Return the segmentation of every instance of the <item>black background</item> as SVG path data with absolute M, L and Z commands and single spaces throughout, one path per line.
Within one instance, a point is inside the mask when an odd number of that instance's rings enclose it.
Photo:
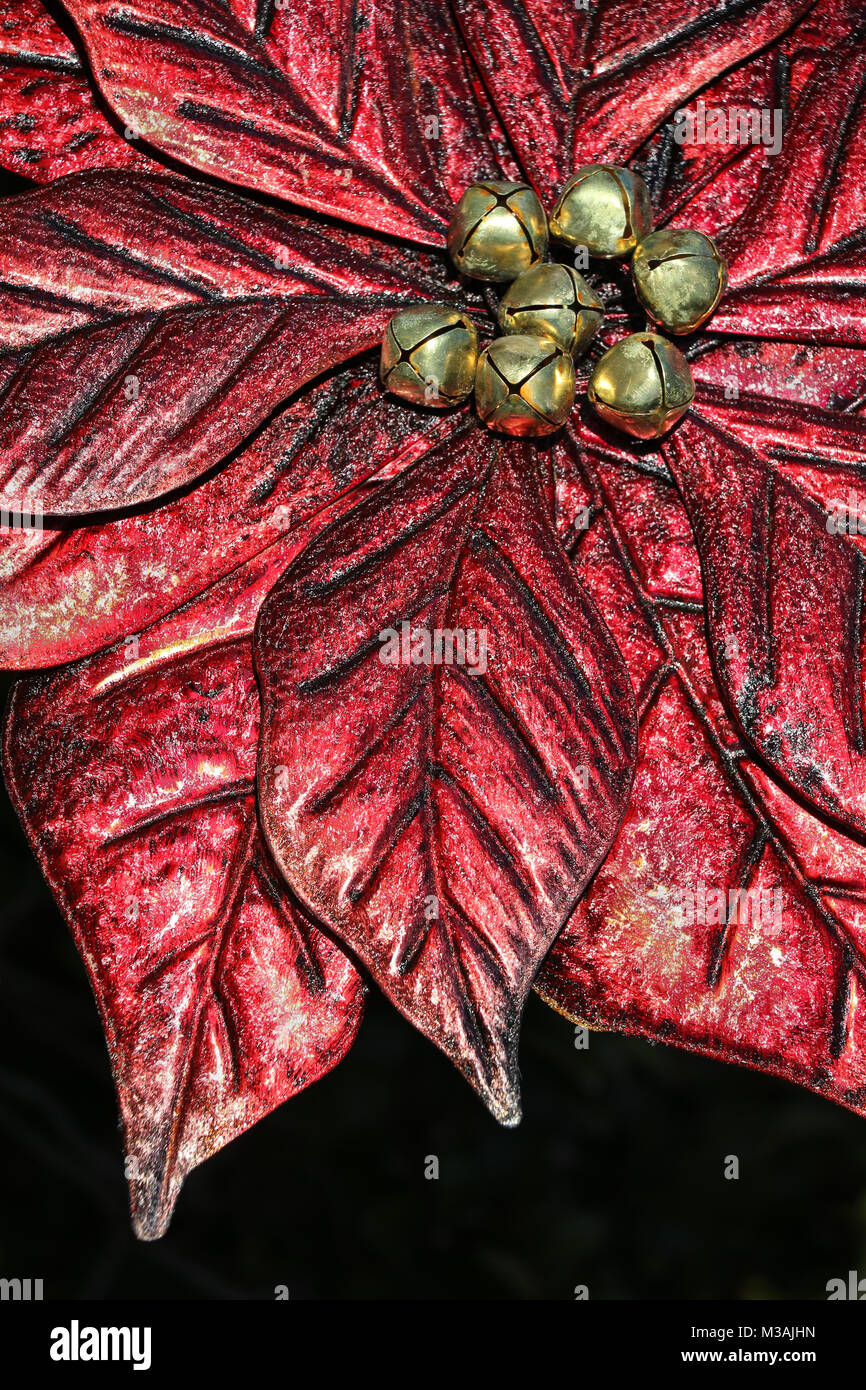
M 230 1145 L 189 1178 L 167 1236 L 150 1245 L 130 1235 L 118 1115 L 104 1041 L 83 967 L 4 792 L 0 805 L 3 908 L 0 918 L 0 1177 L 0 1277 L 43 1278 L 45 1299 L 272 1299 L 276 1285 L 287 1285 L 292 1299 L 573 1299 L 575 1285 L 587 1285 L 591 1299 L 825 1299 L 827 1280 L 866 1270 L 866 1122 L 782 1081 L 632 1039 L 595 1032 L 587 1051 L 574 1049 L 574 1028 L 532 995 L 526 1013 L 521 1054 L 525 1118 L 516 1131 L 497 1127 L 450 1064 L 374 991 L 357 1044 L 339 1068 Z M 439 1156 L 440 1180 L 425 1180 L 425 1157 Z M 740 1180 L 724 1178 L 725 1157 L 740 1158 Z M 0 194 L 23 190 L 26 181 L 3 177 Z

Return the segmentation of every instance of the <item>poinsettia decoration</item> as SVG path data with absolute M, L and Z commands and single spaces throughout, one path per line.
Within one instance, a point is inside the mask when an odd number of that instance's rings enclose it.
M 267 0 L 69 1 L 0 3 L 0 160 L 41 186 L 4 203 L 0 396 L 0 500 L 8 515 L 43 513 L 44 525 L 2 530 L 0 633 L 4 666 L 21 672 L 6 719 L 5 768 L 9 792 L 83 956 L 104 1022 L 123 1116 L 134 1224 L 144 1238 L 162 1234 L 187 1171 L 345 1057 L 360 1023 L 367 978 L 449 1056 L 503 1123 L 519 1119 L 518 1027 L 530 986 L 576 1022 L 641 1034 L 785 1076 L 866 1114 L 866 741 L 862 671 L 866 440 L 866 58 L 856 0 L 748 0 L 725 6 L 681 0 L 651 15 L 632 0 L 590 7 L 510 0 L 274 5 Z M 657 218 L 715 236 L 730 264 L 730 288 L 712 320 L 685 345 L 698 390 L 693 410 L 660 446 L 614 434 L 582 405 L 551 441 L 517 441 L 486 432 L 467 407 L 439 415 L 386 396 L 373 353 L 394 310 L 429 300 L 458 306 L 491 333 L 494 299 L 456 281 L 443 247 L 453 201 L 476 178 L 526 178 L 548 208 L 571 170 L 588 160 L 628 163 L 648 180 Z M 404 623 L 488 633 L 486 670 L 382 664 L 377 636 Z M 695 104 L 780 113 L 782 146 L 678 143 L 676 115 Z M 642 320 L 624 274 L 596 275 L 607 319 L 582 369 Z M 775 910 L 741 920 L 730 904 L 755 891 Z

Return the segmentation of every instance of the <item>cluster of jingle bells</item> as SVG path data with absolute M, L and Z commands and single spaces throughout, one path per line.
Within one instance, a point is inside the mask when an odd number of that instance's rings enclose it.
M 475 183 L 460 197 L 449 228 L 448 249 L 456 268 L 466 276 L 490 282 L 512 282 L 500 302 L 498 320 L 503 333 L 479 353 L 476 327 L 466 315 L 443 305 L 429 304 L 400 311 L 388 323 L 382 346 L 380 377 L 387 390 L 415 403 L 445 408 L 467 399 L 474 389 L 478 414 L 489 427 L 517 436 L 545 436 L 563 424 L 573 407 L 575 392 L 574 358 L 583 352 L 601 327 L 604 303 L 576 270 L 562 263 L 544 263 L 549 236 L 571 248 L 584 247 L 591 257 L 630 258 L 634 288 L 650 322 L 672 334 L 693 333 L 715 309 L 727 283 L 727 265 L 712 240 L 698 231 L 683 229 L 652 230 L 652 209 L 647 184 L 630 170 L 603 164 L 579 168 L 565 184 L 549 221 L 536 194 L 525 184 L 495 181 Z M 597 361 L 588 383 L 588 399 L 603 420 L 643 440 L 661 436 L 683 416 L 695 396 L 689 363 L 668 338 L 647 330 L 620 340 Z

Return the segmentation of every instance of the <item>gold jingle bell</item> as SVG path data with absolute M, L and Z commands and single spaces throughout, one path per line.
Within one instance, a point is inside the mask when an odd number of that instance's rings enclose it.
M 595 366 L 588 384 L 588 399 L 603 420 L 640 439 L 657 438 L 671 428 L 686 412 L 694 397 L 695 389 L 688 363 L 678 349 L 664 337 L 650 332 L 641 332 L 619 341 L 604 354 Z
M 413 403 L 444 409 L 466 399 L 473 389 L 478 355 L 477 329 L 466 315 L 442 305 L 426 304 L 399 311 L 388 323 L 382 343 L 379 379 L 389 391 Z
M 479 416 L 490 428 L 519 436 L 538 436 L 551 433 L 563 423 L 572 409 L 575 391 L 575 373 L 570 355 L 552 339 L 513 334 L 492 341 L 479 357 L 476 381 L 476 403 Z
M 488 181 L 471 185 L 458 202 L 448 230 L 448 251 L 457 269 L 467 276 L 490 281 L 509 281 L 542 260 L 547 248 L 549 231 L 544 210 L 534 191 L 525 184 L 500 181 Z
M 586 246 L 590 255 L 605 258 L 628 256 L 652 227 L 652 208 L 648 189 L 642 178 L 626 168 L 602 164 L 581 166 L 569 179 L 562 190 L 550 219 L 550 235 L 572 247 Z
M 727 265 L 712 239 L 697 231 L 684 229 L 662 229 L 651 233 L 641 241 L 635 251 L 631 265 L 636 292 L 650 319 L 673 333 L 688 333 L 699 327 L 714 311 L 727 284 Z
M 550 337 L 573 356 L 585 349 L 596 333 L 603 320 L 604 308 L 601 300 L 577 271 L 568 266 L 556 263 L 539 265 L 525 272 L 515 280 L 501 300 L 498 318 L 504 332 Z

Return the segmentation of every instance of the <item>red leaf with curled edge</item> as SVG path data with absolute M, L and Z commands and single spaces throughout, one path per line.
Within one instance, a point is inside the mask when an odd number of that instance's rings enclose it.
M 573 581 L 550 526 L 535 451 L 466 424 L 327 531 L 288 570 L 263 605 L 254 646 L 264 705 L 258 775 L 261 825 L 276 859 L 298 896 L 355 951 L 396 1006 L 446 1053 L 504 1124 L 519 1119 L 517 1047 L 521 1009 L 539 963 L 610 843 L 628 799 L 635 749 L 629 680 L 600 617 Z M 435 651 L 436 634 L 460 632 L 466 648 Z
M 717 690 L 706 647 L 700 566 L 687 516 L 671 476 L 658 456 L 618 449 L 583 424 L 580 465 L 560 481 L 560 501 L 567 514 L 592 523 L 573 531 L 576 572 L 607 616 L 636 688 L 640 720 L 639 759 L 631 801 L 614 846 L 542 968 L 535 987 L 554 1007 L 589 1026 L 635 1033 L 786 1077 L 866 1114 L 866 850 L 791 800 L 743 747 Z
M 820 59 L 800 92 L 781 154 L 771 163 L 723 245 L 731 258 L 734 291 L 689 349 L 698 386 L 696 407 L 663 447 L 673 474 L 653 455 L 601 437 L 583 416 L 581 432 L 586 477 L 559 489 L 567 512 L 585 504 L 596 519 L 587 536 L 573 530 L 578 571 L 608 619 L 629 666 L 641 714 L 640 757 L 630 809 L 611 853 L 541 971 L 537 988 L 556 1007 L 588 1024 L 642 1034 L 783 1075 L 865 1113 L 863 903 L 866 899 L 866 864 L 862 847 L 829 824 L 830 817 L 859 833 L 856 740 L 849 751 L 845 714 L 854 719 L 862 701 L 858 646 L 844 602 L 862 564 L 863 539 L 828 533 L 826 515 L 862 488 L 866 436 L 860 411 L 866 390 L 866 319 L 858 258 L 865 221 L 855 177 L 862 104 L 856 85 L 837 88 L 854 55 L 848 43 Z M 817 740 L 837 788 L 809 779 L 801 746 L 774 735 L 817 726 Z M 725 921 L 693 921 L 676 911 L 678 894 L 697 894 L 701 887 L 725 893 Z M 782 915 L 755 921 L 729 897 L 740 889 L 782 893 Z M 767 688 L 755 682 L 760 718 L 736 731 L 729 719 L 757 667 L 767 678 Z M 854 142 L 829 146 L 822 108 L 828 101 Z M 760 502 L 773 494 L 779 523 L 769 533 Z M 820 818 L 782 789 L 769 771 L 818 809 Z M 714 641 L 715 673 L 706 646 L 705 620 Z M 700 560 L 708 583 L 706 614 Z M 771 646 L 779 664 L 762 662 Z M 692 515 L 692 531 L 674 477 Z
M 674 136 L 674 122 L 669 120 L 631 161 L 651 186 L 656 225 L 676 224 L 693 227 L 717 239 L 742 214 L 770 164 L 775 161 L 775 135 L 788 130 L 791 118 L 805 86 L 829 48 L 840 44 L 863 26 L 863 12 L 860 0 L 819 0 L 777 43 L 724 74 L 682 105 L 694 115 L 700 102 L 708 110 L 766 112 L 772 119 L 769 144 L 735 141 L 678 144 Z
M 734 436 L 695 412 L 664 450 L 692 521 L 704 579 L 710 647 L 719 684 L 745 738 L 798 794 L 820 811 L 860 834 L 866 832 L 866 733 L 863 726 L 862 617 L 866 556 L 828 520 L 827 513 L 759 455 L 740 444 Z M 840 461 L 847 446 L 854 476 L 862 477 L 866 462 L 866 427 L 852 419 L 849 428 L 825 426 L 824 452 L 837 442 Z M 795 415 L 792 432 L 805 454 L 818 431 L 802 426 L 802 412 Z M 781 437 L 782 425 L 770 423 L 774 438 Z
M 706 385 L 699 394 L 708 409 L 683 423 L 664 450 L 690 515 L 703 568 L 710 646 L 720 688 L 743 736 L 786 783 L 818 811 L 863 834 L 866 750 L 862 708 L 862 595 L 866 558 L 846 534 L 840 534 L 815 496 L 814 477 L 825 469 L 857 486 L 866 465 L 866 429 L 861 418 L 811 404 L 734 402 Z M 863 194 L 862 134 L 866 133 L 866 59 L 859 41 L 846 38 L 820 60 L 802 91 L 781 154 L 765 174 L 750 205 L 721 243 L 730 260 L 734 292 L 712 330 L 790 337 L 812 347 L 833 344 L 836 369 L 845 361 L 841 348 L 866 342 L 866 201 Z M 775 463 L 791 462 L 813 478 L 811 496 L 799 477 L 781 474 Z
M 866 51 L 859 37 L 844 40 L 823 56 L 801 94 L 780 152 L 758 187 L 749 206 L 721 242 L 730 269 L 730 288 L 712 321 L 712 332 L 861 347 L 864 340 L 864 299 L 866 295 L 866 157 L 863 152 L 866 135 Z
M 630 668 L 640 711 L 640 757 L 630 809 L 611 853 L 544 966 L 536 987 L 555 1007 L 593 1026 L 638 1033 L 783 1075 L 866 1114 L 863 904 L 866 900 L 866 862 L 862 845 L 831 827 L 831 819 L 860 835 L 856 720 L 862 701 L 855 591 L 863 562 L 863 538 L 827 532 L 827 515 L 862 490 L 866 436 L 860 412 L 866 390 L 862 191 L 857 185 L 862 98 L 849 79 L 855 46 L 847 42 L 819 56 L 797 99 L 782 151 L 768 167 L 723 244 L 732 262 L 733 293 L 689 348 L 698 387 L 696 407 L 663 447 L 671 473 L 650 453 L 602 436 L 582 417 L 584 477 L 561 481 L 560 499 L 567 513 L 597 518 L 587 534 L 572 529 L 578 572 L 607 617 Z M 695 920 L 677 911 L 677 897 L 704 889 L 725 894 L 725 920 Z M 729 896 L 741 890 L 782 892 L 782 912 L 758 921 Z M 829 781 L 816 778 L 804 747 L 812 730 Z M 740 700 L 754 717 L 735 730 L 729 716 Z M 773 497 L 774 527 L 766 526 L 766 498 Z M 713 641 L 715 672 L 706 646 L 705 621 Z M 801 799 L 786 794 L 769 770 Z
M 145 168 L 149 162 L 136 143 L 114 128 L 97 104 L 85 68 L 73 44 L 41 0 L 0 0 L 0 165 L 39 183 L 48 182 L 64 175 L 96 167 Z
M 743 212 L 771 156 L 763 144 L 680 144 L 675 135 L 675 122 L 669 119 L 631 159 L 632 166 L 645 178 L 651 191 L 655 226 L 674 224 L 692 227 L 715 238 Z M 779 43 L 723 75 L 682 106 L 694 116 L 701 101 L 707 110 L 712 108 L 781 111 L 783 120 L 787 115 L 789 65 Z
M 0 505 L 13 509 L 37 498 L 46 514 L 65 516 L 141 504 L 187 483 L 230 455 L 291 393 L 315 376 L 376 343 L 389 316 L 400 304 L 449 293 L 441 267 L 422 254 L 385 246 L 359 234 L 322 228 L 304 219 L 262 209 L 232 195 L 176 179 L 103 172 L 80 175 L 6 202 L 2 243 L 5 273 L 0 295 Z
M 391 234 L 441 245 L 453 203 L 472 180 L 497 172 L 497 156 L 447 7 L 398 0 L 338 0 L 324 6 L 312 0 L 276 7 L 268 0 L 235 0 L 227 5 L 171 0 L 157 8 L 137 0 L 66 0 L 66 7 L 81 33 L 95 78 L 108 105 L 154 148 L 193 169 Z
M 63 670 L 20 680 L 12 695 L 5 737 L 4 772 L 13 802 L 83 956 L 105 1028 L 124 1126 L 133 1221 L 141 1238 L 163 1235 L 186 1174 L 278 1105 L 329 1071 L 349 1051 L 360 1021 L 364 985 L 344 954 L 287 892 L 258 832 L 254 777 L 260 706 L 251 661 L 251 632 L 259 604 L 302 540 L 287 537 L 130 641 Z
M 0 665 L 17 669 L 48 666 L 82 657 L 140 630 L 195 596 L 199 591 L 284 539 L 286 533 L 309 522 L 321 510 L 377 472 L 397 469 L 453 426 L 451 421 L 385 396 L 378 385 L 376 365 L 368 362 L 346 367 L 305 391 L 225 468 L 191 492 L 146 512 L 72 529 L 5 531 L 0 552 Z
M 602 8 L 585 9 L 542 0 L 455 0 L 456 11 L 467 41 L 524 170 L 546 195 L 551 195 L 582 162 L 622 163 L 633 157 L 643 144 L 692 94 L 778 38 L 809 8 L 809 0 L 746 0 L 708 10 L 703 0 L 678 0 L 657 15 L 658 24 L 648 26 L 645 9 L 631 0 L 615 0 Z

